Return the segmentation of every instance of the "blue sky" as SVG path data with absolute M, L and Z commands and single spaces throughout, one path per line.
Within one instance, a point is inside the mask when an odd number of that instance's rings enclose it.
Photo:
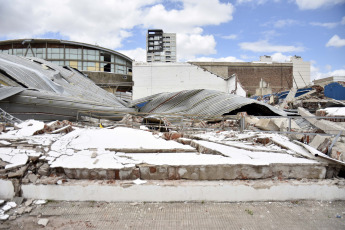
M 179 61 L 258 61 L 261 55 L 271 55 L 275 61 L 284 62 L 294 55 L 300 56 L 306 61 L 311 61 L 312 79 L 338 75 L 345 76 L 345 0 L 236 0 L 232 1 L 214 0 L 104 0 L 97 1 L 89 0 L 0 0 L 0 40 L 23 38 L 53 38 L 78 41 L 98 45 L 119 51 L 139 61 L 145 61 L 145 38 L 147 29 L 162 29 L 166 32 L 177 32 L 177 53 Z

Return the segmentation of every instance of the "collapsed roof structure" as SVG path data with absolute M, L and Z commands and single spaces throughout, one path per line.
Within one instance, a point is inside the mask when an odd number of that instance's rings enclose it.
M 213 90 L 200 89 L 198 90 L 188 90 L 171 93 L 163 93 L 136 100 L 128 104 L 114 95 L 104 90 L 97 86 L 83 74 L 77 70 L 69 67 L 62 67 L 38 58 L 30 57 L 21 57 L 4 54 L 0 54 L 0 98 L 1 108 L 21 119 L 55 120 L 60 119 L 75 120 L 82 113 L 87 113 L 91 111 L 93 115 L 111 118 L 115 118 L 114 113 L 121 114 L 116 116 L 120 117 L 124 114 L 138 111 L 133 106 L 140 107 L 138 112 L 149 113 L 169 113 L 184 114 L 207 115 L 226 115 L 244 111 L 252 115 L 286 115 L 286 113 L 262 102 Z
M 129 104 L 131 106 L 135 106 L 139 107 L 139 111 L 145 113 L 155 113 L 178 114 L 198 115 L 209 116 L 213 115 L 217 116 L 224 115 L 235 115 L 239 112 L 246 112 L 251 115 L 276 115 L 286 116 L 285 112 L 262 102 L 240 96 L 213 90 L 201 89 L 196 90 L 188 90 L 170 93 L 162 93 L 136 100 Z
M 25 119 L 32 118 L 45 120 L 64 119 L 75 119 L 80 111 L 97 111 L 101 114 L 105 112 L 133 112 L 134 109 L 126 107 L 126 103 L 113 94 L 109 93 L 97 86 L 83 74 L 77 70 L 69 67 L 62 67 L 38 58 L 30 57 L 21 57 L 4 54 L 0 54 L 0 83 L 5 86 L 0 87 L 0 97 L 1 107 L 8 112 L 13 114 L 19 118 Z

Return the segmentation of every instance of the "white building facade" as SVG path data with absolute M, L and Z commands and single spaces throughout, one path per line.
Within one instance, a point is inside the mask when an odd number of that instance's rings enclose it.
M 148 30 L 147 36 L 146 39 L 146 49 L 147 53 L 146 57 L 147 62 L 176 62 L 176 33 L 164 33 L 163 30 L 159 29 L 154 29 L 156 30 Z
M 220 91 L 240 95 L 245 97 L 246 93 L 238 81 L 235 75 L 225 79 L 203 69 L 203 68 L 187 63 L 155 63 L 133 62 L 133 80 L 134 84 L 133 89 L 133 100 L 163 92 L 175 92 L 184 90 L 203 89 L 217 90 Z

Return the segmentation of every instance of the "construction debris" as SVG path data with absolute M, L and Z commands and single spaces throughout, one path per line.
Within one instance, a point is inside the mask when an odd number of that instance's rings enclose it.
M 324 119 L 319 120 L 312 114 L 305 109 L 300 107 L 298 109 L 299 114 L 307 120 L 312 124 L 322 130 L 326 133 L 333 134 L 338 134 L 341 130 L 343 137 L 345 134 L 345 127 L 343 127 L 334 122 L 328 120 L 324 120 Z

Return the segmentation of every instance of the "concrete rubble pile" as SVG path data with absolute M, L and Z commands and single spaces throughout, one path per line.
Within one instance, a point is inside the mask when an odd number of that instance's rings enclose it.
M 296 93 L 297 89 L 292 88 L 286 98 L 282 100 L 266 100 L 266 102 L 273 105 L 278 105 L 279 103 L 280 108 L 290 110 L 298 109 L 300 107 L 307 109 L 308 111 L 315 112 L 319 109 L 324 109 L 328 107 L 345 107 L 345 103 L 340 100 L 336 100 L 325 96 L 323 87 L 319 85 L 314 85 L 308 90 L 303 91 L 297 95 Z M 278 96 L 271 95 L 272 99 L 273 98 Z
M 250 131 L 242 133 L 235 130 L 207 132 L 203 131 L 186 133 L 173 131 L 165 133 L 158 132 L 141 125 L 140 129 L 125 127 L 119 121 L 105 128 L 75 125 L 69 122 L 53 122 L 46 124 L 32 119 L 24 122 L 15 128 L 8 128 L 1 133 L 0 154 L 0 177 L 13 183 L 16 196 L 25 196 L 25 186 L 32 184 L 53 184 L 60 185 L 74 179 L 79 180 L 85 179 L 114 181 L 119 180 L 177 180 L 181 179 L 194 180 L 224 180 L 247 179 L 265 179 L 270 178 L 275 180 L 290 179 L 318 179 L 331 178 L 339 173 L 344 164 L 331 160 L 325 155 L 315 149 L 311 150 L 305 144 L 291 141 L 286 137 L 278 134 L 268 134 L 254 131 Z M 58 123 L 66 125 L 55 130 L 64 130 L 64 132 L 51 131 Z M 66 133 L 64 127 L 74 128 Z M 139 120 L 131 116 L 131 120 Z
M 36 208 L 43 205 L 47 203 L 47 202 L 48 201 L 44 200 L 24 199 L 23 197 L 14 197 L 12 201 L 10 201 L 0 200 L 0 221 L 10 220 L 14 220 L 19 217 L 27 213 L 29 213 Z
M 159 94 L 127 103 L 108 95 L 75 70 L 54 66 L 36 59 L 25 59 L 0 55 L 0 64 L 4 62 L 0 78 L 14 85 L 0 87 L 0 99 L 1 107 L 23 118 L 28 114 L 39 115 L 40 119 L 28 119 L 11 124 L 0 123 L 0 188 L 0 198 L 9 201 L 0 208 L 0 218 L 6 219 L 13 218 L 4 208 L 12 205 L 11 200 L 35 198 L 39 195 L 36 189 L 46 186 L 65 187 L 84 180 L 86 187 L 91 180 L 109 185 L 119 184 L 122 188 L 126 188 L 155 181 L 212 181 L 265 180 L 276 181 L 333 179 L 343 175 L 345 166 L 344 112 L 342 108 L 324 108 L 316 110 L 317 114 L 324 115 L 326 119 L 318 119 L 303 107 L 298 107 L 299 117 L 289 120 L 285 111 L 254 100 L 211 90 L 201 89 Z M 31 85 L 35 81 L 25 81 L 16 75 L 13 66 L 24 66 L 43 81 L 37 85 Z M 304 102 L 306 98 L 294 98 L 295 92 L 292 92 L 282 107 L 291 108 Z M 89 110 L 78 117 L 83 121 L 74 121 L 81 108 Z M 21 213 L 25 213 L 27 207 L 17 203 Z M 115 120 L 108 112 L 120 112 Z M 57 117 L 62 117 L 62 121 L 56 120 L 45 122 L 39 120 L 50 120 Z M 345 180 L 340 179 L 336 183 L 345 187 Z M 309 96 L 316 96 L 319 89 L 317 88 Z M 75 86 L 79 78 L 82 86 Z M 65 110 L 54 106 L 73 108 Z M 98 110 L 97 114 L 91 114 L 91 110 Z M 275 133 L 270 131 L 284 132 L 286 135 Z M 265 118 L 274 114 L 275 118 Z M 42 74 L 49 78 L 44 80 Z M 12 77 L 17 76 L 16 82 Z M 336 101 L 331 103 L 342 104 Z M 42 220 L 43 225 L 48 223 Z

